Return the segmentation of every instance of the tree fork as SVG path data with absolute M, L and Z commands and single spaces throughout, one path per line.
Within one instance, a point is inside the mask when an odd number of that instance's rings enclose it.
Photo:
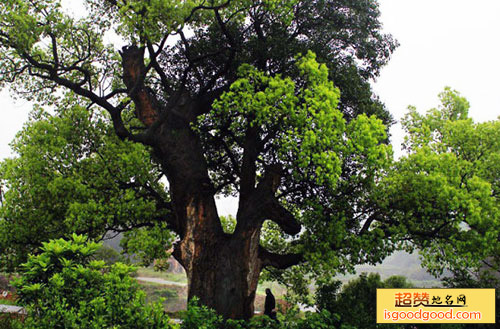
M 175 245 L 173 254 L 186 270 L 188 281 L 188 300 L 198 296 L 201 303 L 214 309 L 225 318 L 242 318 L 247 319 L 253 316 L 255 296 L 260 273 L 264 266 L 275 266 L 281 269 L 297 263 L 302 259 L 296 256 L 272 254 L 264 250 L 259 244 L 262 225 L 265 219 L 270 219 L 278 223 L 286 233 L 294 235 L 300 231 L 301 226 L 289 212 L 279 204 L 275 196 L 281 180 L 282 170 L 279 166 L 267 167 L 263 179 L 255 186 L 255 166 L 251 157 L 246 160 L 249 176 L 245 185 L 246 195 L 240 203 L 237 228 L 235 234 L 229 235 L 223 233 L 214 198 L 215 192 L 208 174 L 207 166 L 199 139 L 192 130 L 189 123 L 191 116 L 199 105 L 196 100 L 186 96 L 171 109 L 160 109 L 158 101 L 148 88 L 143 85 L 147 69 L 144 64 L 144 50 L 135 46 L 129 46 L 122 49 L 123 80 L 136 107 L 137 116 L 146 127 L 161 126 L 155 132 L 155 153 L 169 181 L 175 227 L 180 239 Z
M 159 135 L 155 137 L 155 152 L 170 183 L 170 192 L 180 240 L 175 245 L 173 254 L 186 270 L 188 281 L 188 300 L 198 296 L 202 304 L 214 309 L 226 318 L 249 318 L 253 315 L 255 294 L 262 265 L 259 254 L 260 227 L 246 233 L 247 238 L 242 240 L 223 234 L 214 199 L 214 192 L 198 138 L 192 131 L 187 120 L 176 113 L 182 113 L 189 117 L 190 107 L 196 107 L 195 100 L 187 99 L 178 104 L 176 110 L 166 114 L 165 122 L 161 122 L 162 128 L 158 129 Z M 138 118 L 149 128 L 158 118 L 158 106 L 154 96 L 142 85 L 146 68 L 143 63 L 144 50 L 132 46 L 124 48 L 122 52 L 124 74 L 123 79 L 136 106 Z

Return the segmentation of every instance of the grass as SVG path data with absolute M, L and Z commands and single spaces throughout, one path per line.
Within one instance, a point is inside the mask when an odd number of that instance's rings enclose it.
M 146 294 L 146 301 L 149 303 L 158 301 L 163 298 L 163 307 L 165 311 L 170 314 L 186 309 L 187 291 L 187 287 L 172 286 L 146 282 L 139 282 L 141 288 Z
M 181 283 L 187 283 L 187 278 L 185 274 L 181 273 L 176 273 L 164 272 L 156 271 L 152 268 L 146 268 L 142 267 L 137 270 L 137 276 L 141 277 L 158 278 L 170 281 Z
M 16 302 L 11 300 L 5 299 L 0 299 L 0 305 L 11 305 L 15 306 L 16 304 Z
M 265 289 L 270 288 L 272 292 L 275 297 L 280 297 L 285 295 L 286 293 L 286 288 L 278 283 L 274 282 L 266 282 L 268 281 L 261 283 L 260 282 L 257 288 L 257 294 L 260 295 L 265 295 Z
M 155 301 L 161 298 L 165 298 L 167 299 L 174 298 L 178 298 L 179 294 L 179 293 L 176 289 L 170 288 L 172 287 L 147 282 L 145 282 L 140 284 L 143 291 L 145 291 L 150 301 Z

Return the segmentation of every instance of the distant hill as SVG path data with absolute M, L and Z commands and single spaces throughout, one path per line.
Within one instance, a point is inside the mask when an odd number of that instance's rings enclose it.
M 386 258 L 382 264 L 376 266 L 366 265 L 362 265 L 356 266 L 356 275 L 351 275 L 339 276 L 339 280 L 343 281 L 347 281 L 364 272 L 371 273 L 379 273 L 382 279 L 385 279 L 394 275 L 399 275 L 407 277 L 415 286 L 422 287 L 427 287 L 440 286 L 440 280 L 429 274 L 425 269 L 421 267 L 421 262 L 417 253 L 410 254 L 401 250 Z
M 123 237 L 123 235 L 124 234 L 120 233 L 116 235 L 116 233 L 108 232 L 102 242 L 103 244 L 112 248 L 121 253 L 122 249 L 120 246 L 120 242 Z
M 421 262 L 417 253 L 410 254 L 402 251 L 399 251 L 386 258 L 382 264 L 376 266 L 366 265 L 362 265 L 356 266 L 357 275 L 350 275 L 340 276 L 339 279 L 343 281 L 349 280 L 363 272 L 372 273 L 379 273 L 382 279 L 385 279 L 394 275 L 401 275 L 406 277 L 416 285 L 426 287 L 440 285 L 440 281 L 428 273 L 421 266 Z M 103 240 L 103 244 L 107 245 L 120 252 L 123 251 L 119 244 L 123 236 L 122 234 L 115 235 L 110 233 L 107 235 L 114 238 Z M 171 266 L 172 269 L 177 268 L 176 266 Z

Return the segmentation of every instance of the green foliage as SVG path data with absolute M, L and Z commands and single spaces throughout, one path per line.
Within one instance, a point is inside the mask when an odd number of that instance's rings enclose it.
M 361 329 L 392 328 L 403 328 L 395 325 L 387 326 L 376 324 L 376 288 L 409 288 L 413 287 L 404 276 L 392 276 L 383 281 L 378 274 L 372 273 L 369 274 L 363 273 L 357 278 L 350 281 L 341 287 L 341 281 L 333 281 L 321 284 L 315 292 L 316 308 L 321 312 L 326 312 L 336 315 L 332 318 L 338 317 L 334 323 L 336 327 L 342 328 L 343 326 Z
M 281 168 L 281 181 L 276 194 L 277 208 L 302 224 L 303 230 L 293 238 L 284 233 L 276 223 L 265 221 L 261 244 L 271 252 L 303 254 L 305 263 L 286 271 L 268 268 L 265 276 L 293 284 L 296 291 L 305 295 L 310 277 L 324 283 L 335 272 L 352 271 L 355 264 L 378 263 L 397 248 L 423 249 L 426 265 L 437 275 L 445 269 L 476 269 L 484 259 L 492 260 L 498 265 L 499 245 L 500 121 L 477 124 L 467 118 L 468 102 L 457 93 L 447 89 L 441 96 L 442 106 L 422 116 L 414 108 L 402 122 L 409 135 L 405 143 L 408 155 L 393 163 L 386 130 L 392 119 L 369 86 L 398 44 L 389 35 L 382 34 L 377 1 L 343 0 L 233 0 L 146 0 L 113 1 L 85 0 L 90 12 L 72 18 L 59 0 L 5 0 L 0 2 L 0 85 L 9 85 L 17 95 L 36 102 L 37 106 L 58 105 L 53 116 L 37 107 L 31 120 L 12 145 L 18 156 L 0 164 L 0 180 L 6 191 L 0 214 L 0 267 L 13 271 L 30 252 L 41 253 L 43 241 L 80 232 L 98 239 L 111 230 L 127 232 L 123 245 L 126 251 L 140 255 L 146 263 L 165 256 L 174 238 L 167 220 L 183 234 L 185 207 L 182 202 L 194 196 L 178 193 L 174 198 L 159 179 L 184 172 L 183 164 L 202 169 L 185 174 L 197 182 L 200 175 L 210 177 L 210 198 L 219 195 L 235 195 L 260 183 L 267 168 Z M 137 117 L 141 110 L 136 95 L 141 90 L 163 121 L 146 128 Z M 138 52 L 135 63 L 124 64 L 116 46 L 106 42 L 113 33 Z M 190 164 L 190 155 L 171 145 L 182 128 L 185 139 L 200 152 Z M 125 86 L 124 78 L 137 63 L 141 79 L 133 88 Z M 321 326 L 321 313 L 305 319 L 313 326 Z M 232 231 L 235 221 L 222 219 L 227 233 Z M 169 212 L 171 198 L 176 213 Z M 368 277 L 364 286 L 374 286 Z M 33 292 L 43 288 L 34 283 Z M 94 108 L 106 109 L 105 116 Z M 187 130 L 191 124 L 196 134 Z
M 346 329 L 357 329 L 346 325 L 341 325 L 339 322 L 339 318 L 337 314 L 333 314 L 326 310 L 322 310 L 318 312 L 307 312 L 304 318 L 300 319 L 294 319 L 288 320 L 287 327 L 284 328 L 303 329 L 327 329 L 331 328 Z
M 351 281 L 342 288 L 342 292 L 338 296 L 333 305 L 329 305 L 331 308 L 326 310 L 337 313 L 340 315 L 340 321 L 358 328 L 376 328 L 376 288 L 382 287 L 383 285 L 379 275 L 374 273 L 367 275 L 362 273 L 358 279 Z
M 292 172 L 292 179 L 296 181 L 309 181 L 320 186 L 335 187 L 341 173 L 341 166 L 348 156 L 355 154 L 358 159 L 364 155 L 366 171 L 372 171 L 388 160 L 389 148 L 380 144 L 386 137 L 384 124 L 378 119 L 361 115 L 347 124 L 338 108 L 340 92 L 329 79 L 327 65 L 317 63 L 315 54 L 309 52 L 304 56 L 299 58 L 296 65 L 300 75 L 301 83 L 295 82 L 290 77 L 271 76 L 249 65 L 242 65 L 238 70 L 239 79 L 232 84 L 229 91 L 225 93 L 213 105 L 214 110 L 206 115 L 199 117 L 199 124 L 194 127 L 209 127 L 210 135 L 204 138 L 222 135 L 225 142 L 231 149 L 237 149 L 239 145 L 243 145 L 248 127 L 256 127 L 256 132 L 263 135 L 266 152 L 261 153 L 262 167 L 277 162 L 283 164 L 285 170 Z M 230 131 L 225 137 L 222 131 Z
M 213 1 L 191 0 L 179 2 L 174 0 L 114 1 L 83 0 L 88 9 L 88 14 L 82 12 L 75 18 L 68 14 L 60 0 L 38 0 L 34 1 L 6 0 L 0 5 L 0 18 L 2 25 L 0 56 L 1 82 L 24 81 L 10 86 L 17 91 L 29 91 L 23 95 L 32 99 L 54 102 L 61 95 L 51 90 L 59 84 L 43 78 L 47 65 L 61 66 L 60 74 L 70 81 L 84 81 L 92 85 L 92 90 L 97 90 L 105 79 L 112 81 L 112 87 L 121 86 L 118 54 L 116 48 L 104 41 L 106 35 L 117 34 L 129 44 L 166 46 L 161 42 L 184 29 L 191 29 L 195 35 L 188 40 L 192 43 L 191 52 L 194 58 L 202 54 L 215 54 L 199 61 L 205 82 L 214 70 L 228 60 L 229 52 L 225 51 L 220 52 L 221 46 L 226 46 L 225 35 L 217 30 L 219 19 L 227 22 L 228 29 L 241 47 L 238 56 L 232 58 L 235 62 L 234 69 L 244 62 L 253 64 L 264 57 L 273 57 L 271 65 L 279 69 L 287 68 L 295 55 L 310 49 L 321 55 L 322 61 L 329 63 L 336 68 L 335 79 L 346 86 L 343 107 L 348 111 L 383 115 L 386 123 L 390 121 L 388 114 L 378 100 L 372 98 L 368 79 L 376 75 L 397 44 L 391 37 L 380 33 L 379 12 L 377 4 L 367 1 L 301 1 L 267 0 L 258 2 L 246 0 L 230 1 Z M 261 41 L 249 29 L 254 20 L 261 24 L 267 38 Z M 175 77 L 185 62 L 183 57 L 172 70 L 166 70 L 170 81 L 175 84 Z M 39 60 L 43 65 L 30 72 L 23 69 L 24 62 L 30 59 Z M 170 46 L 168 60 L 183 55 L 180 45 Z M 294 28 L 298 23 L 305 34 L 294 35 Z M 117 94 L 118 101 L 125 101 L 126 97 Z M 257 49 L 264 54 L 255 55 Z M 213 9 L 218 8 L 218 18 Z M 50 44 L 56 45 L 56 53 Z M 327 41 L 338 40 L 335 44 Z
M 19 323 L 17 319 L 13 317 L 9 314 L 0 314 L 0 328 L 3 329 L 11 329 L 18 328 Z
M 315 292 L 315 305 L 319 311 L 324 310 L 334 311 L 338 305 L 337 300 L 340 289 L 342 285 L 342 281 L 334 280 L 327 283 L 321 283 L 317 288 Z
M 384 281 L 384 287 L 387 288 L 412 288 L 414 287 L 412 283 L 408 282 L 407 278 L 403 276 L 399 275 L 395 275 L 388 278 Z
M 106 266 L 110 266 L 118 262 L 120 262 L 125 263 L 127 260 L 125 256 L 121 254 L 113 248 L 109 246 L 105 245 L 101 245 L 96 251 L 94 255 L 95 259 L 104 261 L 106 265 Z
M 24 306 L 28 313 L 22 328 L 44 329 L 68 328 L 169 328 L 168 317 L 164 315 L 161 304 L 145 305 L 145 294 L 139 290 L 137 282 L 129 275 L 133 268 L 122 263 L 116 263 L 108 268 L 103 261 L 91 259 L 99 248 L 99 244 L 87 241 L 85 236 L 73 235 L 71 240 L 59 239 L 44 243 L 39 255 L 29 257 L 28 261 L 22 265 L 20 275 L 15 284 L 19 295 L 19 305 Z
M 229 319 L 225 321 L 213 311 L 203 306 L 199 306 L 196 301 L 190 303 L 187 311 L 182 318 L 181 329 L 196 329 L 200 328 L 207 329 L 335 329 L 356 329 L 358 328 L 345 324 L 340 324 L 339 316 L 331 313 L 327 310 L 323 310 L 316 312 L 308 312 L 304 315 L 299 315 L 297 310 L 292 310 L 285 315 L 279 314 L 279 321 L 276 321 L 266 316 L 256 316 L 247 321 Z
M 264 154 L 263 159 L 274 155 L 278 161 L 286 163 L 289 167 L 298 167 L 304 170 L 304 175 L 295 178 L 304 179 L 308 176 L 315 177 L 318 184 L 334 184 L 338 178 L 340 163 L 338 156 L 341 145 L 335 144 L 340 141 L 339 137 L 345 129 L 341 113 L 337 109 L 339 92 L 328 79 L 328 72 L 326 66 L 316 63 L 314 54 L 310 53 L 301 60 L 298 66 L 308 81 L 307 86 L 297 92 L 294 81 L 279 76 L 271 77 L 247 65 L 242 66 L 239 71 L 240 79 L 233 83 L 229 92 L 225 93 L 214 105 L 215 110 L 201 120 L 215 121 L 213 125 L 224 127 L 224 122 L 218 123 L 217 119 L 229 120 L 233 117 L 239 117 L 243 119 L 230 122 L 229 129 L 235 137 L 231 142 L 235 144 L 243 142 L 247 127 L 257 126 L 263 131 L 275 131 L 275 126 L 280 125 L 280 129 L 271 144 L 273 149 L 268 154 Z M 287 158 L 292 153 L 292 159 Z
M 36 107 L 30 119 L 11 145 L 17 156 L 3 161 L 0 165 L 0 181 L 3 186 L 3 203 L 0 209 L 0 267 L 11 271 L 26 259 L 28 253 L 38 251 L 42 242 L 52 238 L 67 237 L 73 232 L 84 232 L 93 238 L 101 238 L 109 230 L 118 230 L 138 228 L 145 225 L 150 226 L 129 234 L 123 242 L 131 252 L 139 253 L 139 249 L 147 250 L 147 257 L 155 257 L 161 248 L 163 253 L 172 240 L 172 235 L 157 219 L 168 214 L 147 191 L 154 190 L 160 195 L 166 196 L 161 183 L 157 182 L 158 169 L 152 162 L 147 149 L 142 145 L 119 140 L 112 131 L 107 116 L 98 112 L 91 112 L 71 102 L 66 109 L 61 109 L 57 115 L 52 115 Z
M 454 288 L 460 288 L 464 287 L 471 288 L 495 288 L 496 324 L 484 324 L 480 327 L 483 329 L 496 329 L 500 320 L 500 278 L 498 274 L 498 267 L 495 267 L 498 262 L 498 253 L 497 255 L 497 259 L 491 258 L 487 259 L 482 267 L 478 269 L 451 268 L 449 272 L 443 279 L 443 283 L 445 287 Z M 474 326 L 475 325 L 467 324 L 464 329 L 474 329 L 478 328 L 478 325 Z
M 187 104 L 191 107 L 209 107 L 202 119 L 190 114 L 179 121 L 192 123 L 200 133 L 203 158 L 217 194 L 236 194 L 240 189 L 240 166 L 244 151 L 243 130 L 249 127 L 257 129 L 263 151 L 257 150 L 255 184 L 261 177 L 267 164 L 278 164 L 285 169 L 279 202 L 307 228 L 299 240 L 293 242 L 274 225 L 265 224 L 270 228 L 262 242 L 275 252 L 304 252 L 312 267 L 274 274 L 298 282 L 305 271 L 330 274 L 332 270 L 347 270 L 355 263 L 380 261 L 392 248 L 380 240 L 380 232 L 368 232 L 366 238 L 357 236 L 373 205 L 366 200 L 390 155 L 385 131 L 392 118 L 372 92 L 370 82 L 388 60 L 398 43 L 381 32 L 378 4 L 372 1 L 333 0 L 307 1 L 294 0 L 176 1 L 171 0 L 123 1 L 84 0 L 89 11 L 76 17 L 69 15 L 59 0 L 8 0 L 0 2 L 0 83 L 9 85 L 17 94 L 41 104 L 69 108 L 76 103 L 91 110 L 98 105 L 108 111 L 116 133 L 122 138 L 153 145 L 163 128 L 149 134 L 149 141 L 139 138 L 145 127 L 137 119 L 131 88 L 124 88 L 123 67 L 117 45 L 107 44 L 108 36 L 117 34 L 130 46 L 137 46 L 144 50 L 144 89 L 153 95 L 160 112 L 185 113 L 184 109 L 170 108 L 177 96 L 196 102 L 201 99 L 203 104 Z M 172 238 L 165 223 L 165 204 L 170 198 L 157 180 L 158 168 L 151 165 L 150 149 L 132 143 L 112 141 L 109 125 L 89 140 L 95 142 L 85 155 L 70 155 L 74 145 L 86 145 L 47 133 L 48 140 L 58 140 L 57 151 L 40 159 L 36 153 L 23 161 L 37 164 L 35 173 L 21 160 L 14 160 L 1 176 L 10 193 L 0 226 L 5 235 L 0 234 L 1 266 L 14 269 L 31 250 L 36 252 L 41 240 L 63 236 L 75 231 L 98 238 L 109 230 L 130 230 L 123 245 L 126 251 L 140 255 L 148 264 L 153 258 L 164 257 Z M 54 161 L 64 157 L 65 172 L 55 176 L 46 162 Z M 35 148 L 44 151 L 49 143 L 30 143 Z M 45 122 L 57 126 L 63 113 Z M 68 119 L 63 130 L 69 132 L 76 126 Z M 85 162 L 90 168 L 79 170 L 80 162 Z M 23 185 L 24 176 L 36 178 Z M 165 159 L 153 159 L 165 166 Z M 23 168 L 16 175 L 13 168 Z M 155 197 L 145 196 L 152 190 Z M 178 42 L 168 43 L 174 36 Z M 13 211 L 17 204 L 22 211 Z M 108 144 L 115 145 L 106 152 Z
M 212 1 L 189 0 L 180 2 L 175 0 L 116 1 L 116 7 L 108 7 L 97 0 L 86 0 L 92 12 L 117 23 L 115 31 L 131 42 L 137 43 L 146 41 L 159 42 L 163 36 L 176 32 L 188 23 L 192 26 L 205 26 L 211 22 L 215 22 L 216 18 L 211 12 L 203 11 L 201 7 L 220 7 L 219 15 L 224 19 L 231 19 L 239 21 L 244 19 L 244 15 L 237 12 L 248 10 L 252 5 L 252 1 L 247 0 L 233 1 L 228 2 L 220 0 Z M 265 0 L 261 3 L 268 10 L 280 17 L 283 22 L 290 22 L 293 16 L 291 10 L 295 1 L 271 0 Z
M 188 304 L 188 310 L 182 318 L 181 329 L 286 329 L 326 329 L 337 328 L 335 324 L 337 320 L 335 315 L 332 316 L 327 310 L 316 313 L 308 312 L 304 318 L 299 317 L 297 312 L 291 312 L 284 316 L 279 316 L 280 321 L 276 321 L 266 316 L 256 316 L 247 321 L 230 319 L 224 320 L 219 316 L 214 311 L 203 306 L 198 305 L 196 297 Z M 337 329 L 356 329 L 345 326 Z
M 376 246 L 375 241 L 358 240 L 359 221 L 346 223 L 347 211 L 352 212 L 351 202 L 359 202 L 361 208 L 364 196 L 361 191 L 374 187 L 376 178 L 389 163 L 392 153 L 390 146 L 386 145 L 386 128 L 381 121 L 374 116 L 360 115 L 348 121 L 338 108 L 340 92 L 329 78 L 328 67 L 317 62 L 315 53 L 310 52 L 296 58 L 297 75 L 288 77 L 269 74 L 249 65 L 240 66 L 237 79 L 231 86 L 213 105 L 214 110 L 198 118 L 198 123 L 192 126 L 199 133 L 208 151 L 212 142 L 222 141 L 239 163 L 243 156 L 238 150 L 247 140 L 249 132 L 258 135 L 262 149 L 257 162 L 257 171 L 261 177 L 268 166 L 279 164 L 283 171 L 284 181 L 281 192 L 289 195 L 281 202 L 308 228 L 292 245 L 291 238 L 282 232 L 276 223 L 269 221 L 264 222 L 260 243 L 268 250 L 281 253 L 302 251 L 306 253 L 313 270 L 330 274 L 332 269 L 339 270 L 347 264 L 365 260 L 349 261 L 353 254 L 365 254 L 380 258 L 385 251 L 379 248 L 377 253 L 370 250 Z M 277 273 L 284 281 L 294 282 L 296 290 L 307 285 L 299 282 L 304 279 L 304 271 L 299 272 Z M 344 189 L 351 189 L 355 185 L 360 186 L 360 195 L 349 194 L 355 200 L 337 200 Z M 341 240 L 347 240 L 351 249 L 344 255 L 332 249 L 332 245 L 342 245 Z M 213 178 L 228 176 L 227 167 L 221 166 L 212 170 Z M 224 162 L 224 153 L 209 153 L 215 163 Z M 356 174 L 346 172 L 348 165 L 357 168 Z
M 195 297 L 189 301 L 187 310 L 185 314 L 182 319 L 181 329 L 207 329 L 218 328 L 222 327 L 224 322 L 223 318 L 219 315 L 213 310 L 203 305 L 199 305 L 199 300 Z
M 175 234 L 169 230 L 165 222 L 160 222 L 151 227 L 145 227 L 128 231 L 124 233 L 124 238 L 120 243 L 121 246 L 126 254 L 133 255 L 139 259 L 142 266 L 147 266 L 156 261 L 159 263 L 165 263 L 171 255 L 168 251 L 175 239 Z
M 36 75 L 40 76 L 43 69 L 39 67 L 29 73 L 22 68 L 23 62 L 26 58 L 36 59 L 44 63 L 68 64 L 64 73 L 65 79 L 86 80 L 90 83 L 99 84 L 98 80 L 88 74 L 110 77 L 114 74 L 117 67 L 109 64 L 114 55 L 114 49 L 103 44 L 103 35 L 94 24 L 94 19 L 87 17 L 77 19 L 69 16 L 62 7 L 60 0 L 41 0 L 34 2 L 30 2 L 15 0 L 5 0 L 0 4 L 0 20 L 2 24 L 2 33 L 0 37 L 1 70 L 0 79 L 1 84 L 20 78 L 24 82 L 10 87 L 17 91 L 28 91 L 24 96 L 29 99 L 51 104 L 61 100 L 61 93 L 53 93 L 54 84 L 47 80 L 37 81 L 31 77 Z M 45 47 L 47 39 L 61 45 L 55 53 Z M 71 70 L 71 63 L 78 63 L 83 70 Z M 92 52 L 91 56 L 82 55 Z M 84 69 L 88 73 L 85 77 Z
M 408 155 L 401 158 L 383 180 L 377 193 L 378 202 L 383 212 L 392 218 L 392 225 L 386 229 L 413 243 L 421 249 L 424 257 L 424 263 L 434 274 L 439 275 L 446 269 L 466 270 L 481 267 L 483 260 L 491 259 L 494 264 L 498 264 L 500 224 L 499 182 L 500 176 L 500 120 L 475 124 L 468 116 L 469 103 L 455 91 L 447 89 L 440 95 L 442 105 L 437 109 L 433 109 L 423 116 L 412 107 L 403 121 L 403 126 L 408 134 L 405 143 Z
M 337 329 L 404 328 L 404 326 L 391 326 L 377 325 L 375 317 L 376 299 L 376 288 L 409 288 L 413 286 L 402 276 L 394 276 L 382 281 L 378 274 L 368 274 L 362 273 L 359 278 L 351 281 L 341 288 L 340 280 L 322 284 L 316 291 L 315 298 L 316 311 L 300 315 L 296 308 L 288 311 L 285 315 L 279 314 L 279 323 L 266 316 L 255 316 L 248 322 L 229 320 L 225 322 L 213 311 L 203 306 L 199 306 L 196 301 L 190 302 L 188 310 L 183 317 L 183 323 L 181 328 L 189 329 L 199 328 L 214 329 L 218 328 L 233 329 L 331 329 Z
M 220 219 L 222 227 L 225 233 L 230 234 L 234 233 L 234 232 L 237 222 L 235 217 L 231 215 L 227 215 L 229 216 L 220 216 Z

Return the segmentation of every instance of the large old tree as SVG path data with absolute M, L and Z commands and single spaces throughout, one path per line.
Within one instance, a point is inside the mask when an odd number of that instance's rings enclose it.
M 448 225 L 415 212 L 427 223 L 424 227 L 408 225 L 404 207 L 397 213 L 378 190 L 398 194 L 389 180 L 382 181 L 391 157 L 384 124 L 390 124 L 391 118 L 371 91 L 369 81 L 376 76 L 396 45 L 390 36 L 381 34 L 377 2 L 344 0 L 292 1 L 268 0 L 183 0 L 86 0 L 87 10 L 74 17 L 56 0 L 4 0 L 0 5 L 0 79 L 19 95 L 44 106 L 56 108 L 52 116 L 40 109 L 14 145 L 21 157 L 4 163 L 1 171 L 7 187 L 0 225 L 12 234 L 3 235 L 1 264 L 14 267 L 26 252 L 36 250 L 41 239 L 59 236 L 75 231 L 97 237 L 109 231 L 130 231 L 132 249 L 145 240 L 151 254 L 165 246 L 174 231 L 177 238 L 173 254 L 188 272 L 189 297 L 198 296 L 202 302 L 227 317 L 250 318 L 258 279 L 262 269 L 281 270 L 300 264 L 319 274 L 365 262 L 378 262 L 411 236 L 421 238 L 441 234 Z M 224 232 L 214 198 L 225 195 L 238 196 L 238 209 L 234 231 Z M 163 187 L 161 177 L 168 179 Z
M 391 38 L 380 33 L 377 4 L 370 1 L 177 1 L 166 0 L 144 1 L 86 1 L 89 13 L 79 18 L 72 17 L 58 1 L 12 1 L 1 3 L 1 78 L 19 94 L 46 105 L 98 107 L 107 111 L 118 138 L 148 146 L 168 181 L 168 193 L 163 193 L 140 177 L 117 175 L 123 188 L 137 185 L 134 196 L 141 198 L 143 205 L 156 199 L 156 210 L 163 210 L 163 215 L 151 212 L 135 221 L 127 218 L 127 207 L 112 207 L 104 217 L 102 207 L 81 206 L 81 201 L 58 213 L 46 211 L 45 216 L 63 217 L 81 231 L 140 227 L 147 220 L 161 222 L 179 236 L 173 254 L 186 270 L 189 282 L 189 296 L 197 296 L 207 305 L 230 317 L 252 316 L 255 291 L 260 272 L 265 267 L 286 268 L 304 261 L 304 251 L 315 244 L 314 232 L 338 218 L 344 221 L 345 229 L 361 235 L 368 229 L 358 230 L 362 194 L 367 190 L 382 163 L 388 159 L 387 147 L 380 145 L 387 137 L 380 119 L 357 114 L 375 114 L 387 124 L 391 119 L 372 93 L 368 82 L 387 60 L 395 45 Z M 231 234 L 223 233 L 214 198 L 222 194 L 238 195 L 239 206 L 235 231 Z M 281 250 L 267 250 L 259 244 L 261 228 L 265 220 L 273 220 L 295 243 Z M 113 187 L 107 202 L 130 206 Z M 53 184 L 52 190 L 78 195 L 70 184 Z M 36 225 L 31 237 L 44 235 L 44 225 Z M 340 249 L 343 242 L 332 239 L 328 250 Z M 95 192 L 107 190 L 99 183 L 93 183 Z M 88 157 L 84 149 L 74 160 Z M 358 251 L 363 246 L 355 244 L 348 247 Z M 99 220 L 90 221 L 93 212 Z M 25 247 L 32 245 L 25 236 Z M 329 78 L 342 90 L 340 94 Z M 324 251 L 311 249 L 320 256 Z M 51 232 L 57 234 L 57 226 Z

